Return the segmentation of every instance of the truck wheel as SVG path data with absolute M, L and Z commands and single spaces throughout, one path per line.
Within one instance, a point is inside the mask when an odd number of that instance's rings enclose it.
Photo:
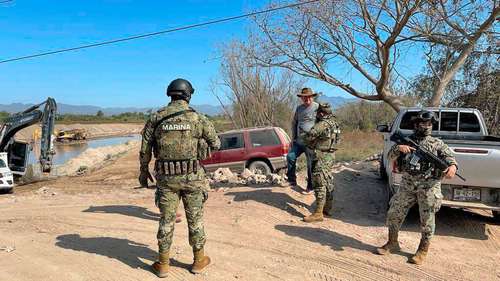
M 252 161 L 249 166 L 249 170 L 250 170 L 255 173 L 258 169 L 263 175 L 267 175 L 271 173 L 271 169 L 267 163 L 263 161 Z
M 381 179 L 383 180 L 387 180 L 388 178 L 388 176 L 384 165 L 384 161 L 383 157 L 381 157 L 379 163 L 379 174 Z
M 500 222 L 500 211 L 492 211 L 494 219 L 496 222 Z

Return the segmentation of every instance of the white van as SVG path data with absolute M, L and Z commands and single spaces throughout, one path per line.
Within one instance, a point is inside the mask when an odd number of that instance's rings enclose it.
M 3 191 L 12 192 L 14 185 L 13 179 L 13 175 L 7 163 L 7 153 L 3 152 L 0 152 L 0 191 Z

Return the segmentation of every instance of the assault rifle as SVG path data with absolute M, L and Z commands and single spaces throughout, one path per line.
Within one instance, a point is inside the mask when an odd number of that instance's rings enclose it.
M 392 136 L 391 134 L 390 140 L 394 142 L 399 145 L 408 145 L 416 149 L 414 153 L 417 157 L 433 164 L 440 170 L 445 171 L 449 167 L 448 163 L 435 155 L 431 152 L 423 148 L 414 141 L 408 137 L 403 135 L 398 129 Z M 466 179 L 456 172 L 456 176 L 460 178 L 461 180 L 466 181 Z

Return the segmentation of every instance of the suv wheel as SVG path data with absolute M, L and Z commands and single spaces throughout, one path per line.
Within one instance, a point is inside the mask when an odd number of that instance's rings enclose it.
M 263 161 L 254 161 L 250 163 L 249 168 L 252 172 L 256 172 L 258 170 L 264 175 L 272 174 L 271 173 L 271 169 L 267 163 Z

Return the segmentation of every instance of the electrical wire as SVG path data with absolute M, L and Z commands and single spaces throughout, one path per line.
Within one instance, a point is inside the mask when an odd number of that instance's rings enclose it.
M 78 50 L 107 45 L 128 41 L 170 33 L 205 26 L 234 20 L 253 16 L 257 15 L 300 6 L 320 1 L 318 0 L 312 0 L 309 1 L 291 4 L 254 12 L 249 13 L 205 22 L 201 23 L 188 25 L 166 30 L 138 35 L 90 44 L 74 47 L 52 51 L 23 56 L 0 60 L 0 64 L 16 61 L 51 55 Z

